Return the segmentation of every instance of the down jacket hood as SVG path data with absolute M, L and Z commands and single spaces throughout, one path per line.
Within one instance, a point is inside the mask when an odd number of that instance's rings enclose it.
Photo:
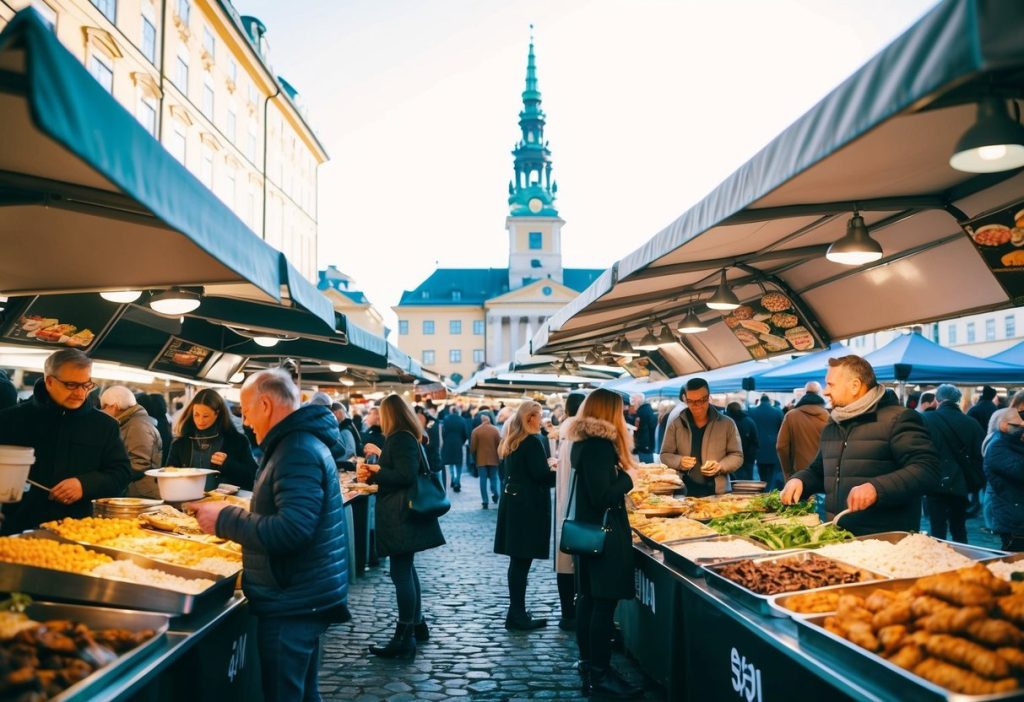
M 615 441 L 617 437 L 617 433 L 614 425 L 610 422 L 592 417 L 576 417 L 567 432 L 569 440 L 573 441 L 581 441 L 591 438 L 601 438 L 611 441 Z

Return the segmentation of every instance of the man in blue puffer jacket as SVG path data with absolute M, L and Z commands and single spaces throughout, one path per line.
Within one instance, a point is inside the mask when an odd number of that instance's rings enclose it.
M 243 548 L 243 589 L 258 620 L 257 635 L 264 698 L 269 702 L 319 701 L 318 668 L 319 638 L 332 621 L 347 621 L 347 535 L 336 467 L 328 447 L 338 441 L 338 424 L 328 407 L 316 405 L 299 407 L 299 391 L 288 374 L 278 368 L 250 375 L 241 389 L 241 404 L 245 423 L 252 428 L 264 454 L 252 496 L 251 513 L 223 502 L 198 504 L 197 518 L 203 531 L 240 543 Z

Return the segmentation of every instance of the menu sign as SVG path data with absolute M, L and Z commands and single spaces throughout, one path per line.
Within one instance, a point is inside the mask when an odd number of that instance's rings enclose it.
M 1000 284 L 1015 304 L 1024 304 L 1024 201 L 1019 201 L 999 211 L 979 217 L 964 225 L 964 229 L 971 238 L 976 248 Z
M 26 298 L 27 304 L 2 333 L 3 340 L 21 343 L 71 347 L 86 350 L 92 345 L 97 335 L 101 334 L 113 319 L 120 306 L 104 300 L 94 293 L 41 296 L 33 298 Z
M 171 373 L 188 376 L 194 378 L 198 377 L 205 364 L 214 352 L 211 348 L 192 343 L 172 336 L 155 361 L 149 366 L 151 370 Z
M 772 291 L 764 294 L 759 299 L 740 306 L 728 314 L 723 320 L 754 360 L 760 360 L 783 353 L 810 351 L 821 347 L 789 297 L 779 292 Z

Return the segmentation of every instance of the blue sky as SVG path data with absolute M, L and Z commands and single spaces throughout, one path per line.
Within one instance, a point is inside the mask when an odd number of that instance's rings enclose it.
M 240 13 L 258 16 L 267 26 L 273 69 L 296 87 L 332 160 L 319 171 L 319 263 L 336 265 L 352 277 L 395 326 L 390 307 L 439 265 L 446 267 L 507 266 L 506 200 L 523 85 L 530 24 L 534 23 L 538 73 L 563 220 L 563 261 L 566 266 L 604 268 L 637 248 L 697 201 L 933 5 L 932 0 L 507 0 L 361 0 L 325 1 L 233 0 Z

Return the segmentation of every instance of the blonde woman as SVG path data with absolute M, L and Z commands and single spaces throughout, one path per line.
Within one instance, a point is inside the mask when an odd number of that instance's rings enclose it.
M 379 456 L 379 464 L 362 464 L 357 472 L 357 478 L 379 486 L 376 502 L 376 541 L 378 556 L 390 556 L 390 577 L 395 587 L 398 607 L 398 623 L 391 641 L 383 646 L 370 646 L 370 653 L 381 657 L 411 660 L 415 657 L 417 640 L 421 644 L 429 639 L 429 632 L 422 614 L 420 583 L 414 563 L 414 553 L 443 545 L 445 541 L 437 519 L 411 519 L 406 507 L 408 490 L 414 483 L 422 461 L 427 461 L 420 446 L 423 430 L 411 407 L 399 395 L 391 394 L 380 403 L 380 426 L 385 438 L 383 448 L 370 443 L 364 446 L 365 456 Z
M 529 570 L 533 560 L 550 558 L 551 490 L 555 482 L 555 474 L 545 452 L 540 434 L 542 413 L 541 407 L 537 402 L 525 401 L 509 421 L 498 451 L 506 466 L 506 485 L 499 504 L 494 551 L 509 556 L 508 583 L 510 604 L 505 623 L 506 629 L 527 631 L 546 626 L 546 619 L 532 617 L 526 610 L 525 597 Z
M 575 556 L 578 587 L 577 610 L 577 640 L 580 656 L 579 670 L 582 680 L 583 692 L 605 699 L 632 699 L 642 694 L 642 689 L 631 685 L 610 667 L 611 641 L 614 611 L 619 600 L 632 598 L 634 593 L 632 541 L 623 497 L 632 489 L 636 475 L 631 438 L 624 419 L 622 398 L 616 393 L 599 388 L 587 396 L 570 429 L 572 478 L 576 483 L 569 513 L 577 520 L 601 525 L 607 512 L 608 531 L 603 552 L 597 556 Z

